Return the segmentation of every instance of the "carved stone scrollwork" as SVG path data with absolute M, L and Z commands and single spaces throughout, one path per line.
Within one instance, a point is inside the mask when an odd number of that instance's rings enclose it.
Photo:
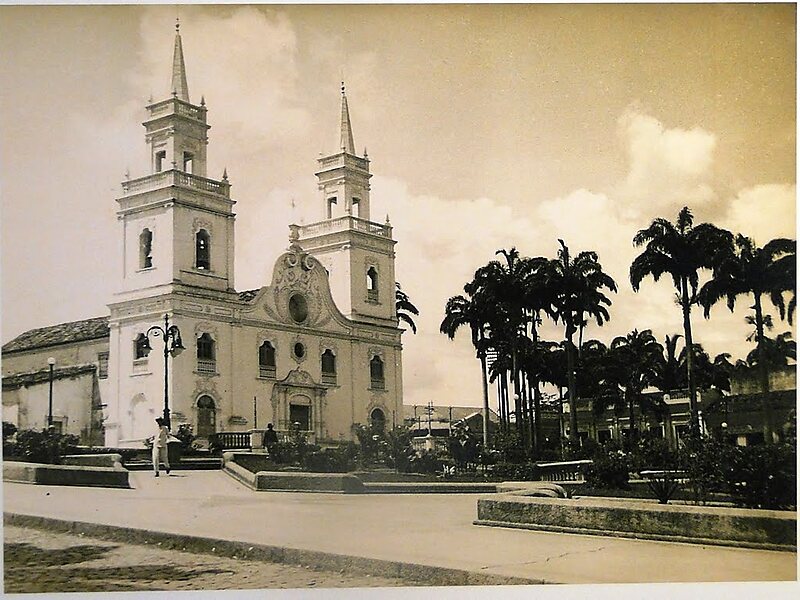
M 198 217 L 193 220 L 192 227 L 192 233 L 196 234 L 199 230 L 204 229 L 210 234 L 212 233 L 212 221 Z

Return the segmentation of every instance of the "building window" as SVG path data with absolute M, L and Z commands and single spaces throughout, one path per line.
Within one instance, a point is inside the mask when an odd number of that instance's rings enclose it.
M 379 408 L 375 408 L 370 414 L 370 422 L 372 430 L 381 431 L 385 431 L 386 417 L 383 411 Z
M 326 349 L 321 356 L 321 361 L 322 383 L 325 384 L 335 385 L 337 383 L 336 362 L 336 357 L 330 349 Z
M 203 333 L 197 340 L 197 370 L 201 373 L 216 373 L 215 354 L 215 342 L 209 333 Z
M 288 305 L 290 314 L 295 323 L 302 324 L 308 317 L 308 304 L 305 298 L 302 294 L 295 294 L 290 297 Z
M 163 169 L 163 164 L 166 159 L 166 151 L 162 150 L 155 153 L 155 171 L 160 173 Z
M 305 355 L 305 349 L 304 345 L 300 342 L 296 342 L 293 347 L 293 351 L 295 358 L 299 359 L 303 359 Z
M 98 379 L 108 379 L 108 372 L 109 352 L 98 353 Z
M 333 206 L 337 204 L 337 199 L 336 197 L 332 197 L 327 199 L 327 219 L 331 219 L 333 215 Z
M 377 302 L 379 298 L 378 293 L 378 274 L 376 268 L 372 266 L 367 270 L 367 297 L 368 301 Z
M 265 378 L 275 378 L 276 374 L 276 370 L 275 349 L 269 341 L 265 341 L 259 348 L 259 376 Z
M 370 387 L 373 389 L 385 389 L 384 368 L 383 362 L 379 356 L 374 356 L 370 362 Z
M 356 197 L 352 198 L 352 205 L 351 214 L 356 217 L 359 218 L 361 217 L 360 200 Z
M 139 268 L 143 269 L 152 267 L 152 244 L 153 234 L 149 229 L 145 228 L 139 236 Z
M 194 157 L 192 153 L 188 152 L 183 152 L 183 171 L 190 174 L 193 173 L 193 159 Z
M 139 333 L 134 342 L 134 360 L 146 359 L 148 355 L 150 349 L 150 345 L 148 339 L 144 333 Z
M 196 258 L 195 265 L 197 269 L 204 270 L 210 270 L 210 234 L 204 229 L 200 229 L 196 235 Z
M 604 444 L 611 441 L 612 435 L 610 430 L 605 429 L 603 430 L 597 430 L 597 438 L 599 443 Z

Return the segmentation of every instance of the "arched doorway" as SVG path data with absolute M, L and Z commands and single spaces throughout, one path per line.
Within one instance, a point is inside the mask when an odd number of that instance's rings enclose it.
M 290 428 L 294 426 L 298 427 L 300 431 L 313 431 L 312 422 L 311 403 L 311 399 L 307 396 L 303 394 L 296 394 L 291 397 L 289 401 L 289 424 Z
M 375 408 L 370 414 L 370 422 L 371 426 L 374 430 L 381 431 L 385 431 L 386 418 L 385 414 L 381 408 Z
M 204 395 L 197 400 L 197 437 L 207 438 L 216 432 L 216 414 L 214 401 L 210 396 Z

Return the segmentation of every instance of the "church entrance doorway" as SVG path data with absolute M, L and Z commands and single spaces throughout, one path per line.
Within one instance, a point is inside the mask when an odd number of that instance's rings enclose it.
M 291 401 L 289 408 L 289 418 L 291 426 L 298 426 L 301 431 L 311 431 L 311 406 L 308 404 L 299 404 Z M 308 398 L 304 400 L 308 402 Z
M 204 395 L 199 398 L 197 402 L 197 437 L 206 438 L 216 433 L 216 417 L 215 404 L 213 400 L 210 396 Z

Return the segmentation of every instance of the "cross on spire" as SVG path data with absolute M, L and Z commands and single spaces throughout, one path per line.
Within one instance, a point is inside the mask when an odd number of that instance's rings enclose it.
M 189 102 L 189 96 L 187 80 L 180 33 L 180 27 L 179 18 L 176 18 L 176 23 L 175 27 L 176 31 L 173 60 L 171 89 L 174 96 L 186 102 Z
M 342 80 L 341 89 L 342 96 L 341 115 L 341 124 L 340 147 L 342 151 L 354 155 L 355 153 L 352 129 L 349 113 L 347 98 L 345 92 L 345 84 Z

